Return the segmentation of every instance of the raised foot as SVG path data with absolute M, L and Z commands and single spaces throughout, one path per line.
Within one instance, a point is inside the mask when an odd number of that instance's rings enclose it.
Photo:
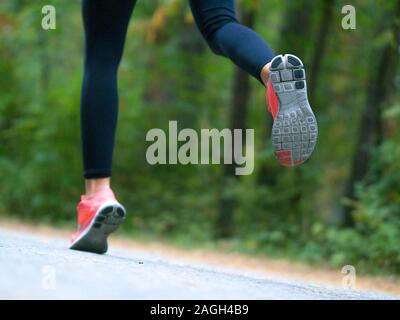
M 270 70 L 270 78 L 275 92 L 279 101 L 279 111 L 274 121 L 272 132 L 272 142 L 275 155 L 281 164 L 287 166 L 292 166 L 300 164 L 307 160 L 311 155 L 314 150 L 317 141 L 318 131 L 317 122 L 308 100 L 307 94 L 306 77 L 304 65 L 300 59 L 293 55 L 287 54 L 277 56 L 271 61 Z

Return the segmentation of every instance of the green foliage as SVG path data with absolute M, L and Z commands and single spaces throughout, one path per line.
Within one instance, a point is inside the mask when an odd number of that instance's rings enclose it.
M 127 234 L 144 233 L 164 238 L 179 237 L 193 243 L 213 242 L 222 198 L 235 200 L 233 246 L 247 251 L 274 254 L 337 266 L 352 264 L 361 270 L 400 273 L 400 183 L 399 90 L 394 94 L 395 104 L 384 112 L 385 135 L 383 144 L 375 150 L 370 172 L 364 181 L 357 184 L 357 200 L 350 202 L 355 222 L 353 227 L 339 228 L 332 223 L 342 199 L 357 140 L 357 127 L 366 99 L 370 52 L 393 40 L 393 34 L 384 31 L 378 38 L 374 36 L 382 10 L 379 4 L 356 0 L 358 10 L 357 31 L 343 31 L 340 27 L 340 0 L 335 7 L 335 16 L 321 68 L 315 104 L 320 133 L 317 149 L 311 160 L 299 168 L 281 168 L 273 157 L 269 135 L 263 89 L 257 80 L 251 80 L 251 95 L 247 127 L 256 129 L 255 171 L 251 176 L 234 179 L 223 177 L 223 166 L 151 166 L 146 161 L 146 131 L 156 127 L 166 129 L 170 120 L 178 120 L 179 128 L 224 128 L 229 126 L 232 91 L 233 66 L 231 62 L 210 53 L 188 13 L 187 0 L 173 1 L 143 1 L 138 3 L 128 31 L 124 57 L 119 71 L 120 109 L 114 164 L 113 185 L 120 200 L 127 206 L 129 217 L 123 227 Z M 82 73 L 83 34 L 79 1 L 49 1 L 58 8 L 57 31 L 44 31 L 40 28 L 41 6 L 50 2 L 5 0 L 0 3 L 0 174 L 0 215 L 10 215 L 30 220 L 73 225 L 75 221 L 75 206 L 83 189 L 79 134 L 79 103 Z M 240 4 L 256 12 L 255 29 L 275 48 L 284 45 L 279 32 L 285 11 L 297 2 L 242 0 Z M 294 39 L 307 46 L 306 55 L 314 51 L 314 38 L 322 18 L 319 6 L 313 7 L 315 11 L 310 15 L 314 24 L 308 38 Z
M 399 164 L 400 150 L 399 143 L 389 139 L 377 150 L 373 168 L 366 181 L 358 185 L 357 190 L 358 200 L 353 203 L 355 223 L 354 228 L 339 229 L 317 225 L 314 231 L 315 239 L 318 243 L 312 241 L 311 248 L 308 258 L 315 260 L 326 258 L 332 264 L 339 267 L 348 264 L 357 265 L 359 270 L 367 270 L 379 273 L 383 271 L 399 274 L 400 266 L 400 250 L 398 244 L 400 237 L 400 168 Z M 319 243 L 324 243 L 321 251 Z M 307 249 L 311 247 L 309 243 Z

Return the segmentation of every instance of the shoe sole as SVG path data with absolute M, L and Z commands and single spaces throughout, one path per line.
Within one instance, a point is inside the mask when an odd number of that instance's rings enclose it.
M 115 204 L 106 204 L 100 208 L 94 217 L 91 223 L 87 228 L 75 241 L 70 247 L 70 249 L 75 250 L 84 251 L 101 254 L 105 253 L 107 251 L 108 247 L 107 239 L 110 234 L 115 231 L 124 220 L 126 216 L 125 208 L 122 205 L 114 203 Z
M 318 133 L 317 121 L 309 103 L 307 95 L 306 77 L 303 63 L 299 58 L 293 55 L 287 54 L 277 56 L 271 61 L 270 68 L 270 77 L 275 92 L 279 101 L 279 111 L 272 127 L 272 142 L 274 153 L 280 163 L 286 166 L 292 166 L 301 164 L 307 160 L 311 155 L 316 145 Z

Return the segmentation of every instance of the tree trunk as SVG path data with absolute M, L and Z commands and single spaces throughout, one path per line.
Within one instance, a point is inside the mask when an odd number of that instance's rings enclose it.
M 320 73 L 320 70 L 326 49 L 327 41 L 333 20 L 334 16 L 334 8 L 335 0 L 326 0 L 322 2 L 321 23 L 319 28 L 317 34 L 315 41 L 314 50 L 311 60 L 309 76 L 308 87 L 309 96 L 311 103 L 315 103 L 316 89 L 318 81 L 318 77 Z
M 38 33 L 38 46 L 40 51 L 39 56 L 40 54 L 40 88 L 39 86 L 40 94 L 39 96 L 41 101 L 42 106 L 44 109 L 47 103 L 48 91 L 50 79 L 50 70 L 51 72 L 50 66 L 51 60 L 50 62 L 51 57 L 48 52 L 48 44 L 49 46 L 48 40 L 46 36 L 46 31 L 40 29 Z
M 203 39 L 197 30 L 195 24 L 185 19 L 185 6 L 178 7 L 179 12 L 165 18 L 164 24 L 155 28 L 152 32 L 152 41 L 155 46 L 162 46 L 173 37 L 177 47 L 177 51 L 184 53 L 179 59 L 183 67 L 180 69 L 181 75 L 180 79 L 196 79 L 196 81 L 187 81 L 183 83 L 177 83 L 175 75 L 170 76 L 164 73 L 162 79 L 157 72 L 149 78 L 149 83 L 144 93 L 144 100 L 161 108 L 172 103 L 177 100 L 178 92 L 185 91 L 195 93 L 201 91 L 204 83 L 204 76 L 200 69 L 194 64 L 193 57 L 197 58 L 206 52 L 206 47 Z M 160 63 L 160 57 L 156 52 L 149 57 L 149 69 L 153 70 L 157 70 Z M 171 19 L 180 21 L 179 23 L 171 24 L 176 32 L 174 33 L 167 27 Z M 172 11 L 168 6 L 173 6 L 175 2 L 171 2 L 160 7 L 167 11 Z M 185 123 L 186 126 L 193 127 L 195 122 L 194 116 L 190 121 L 192 123 Z M 189 103 L 193 104 L 195 102 L 191 99 Z M 185 30 L 183 33 L 179 30 Z
M 279 54 L 290 53 L 298 56 L 304 60 L 307 54 L 308 44 L 310 44 L 311 19 L 313 8 L 315 5 L 314 1 L 310 0 L 289 1 L 286 1 L 286 10 L 284 14 L 282 28 L 281 26 L 280 35 Z
M 230 129 L 246 129 L 248 109 L 251 91 L 249 74 L 239 68 L 236 68 L 234 76 L 232 91 L 232 104 L 230 120 Z M 225 164 L 222 180 L 219 213 L 216 229 L 216 234 L 217 238 L 225 238 L 231 236 L 233 232 L 233 216 L 235 205 L 235 199 L 230 196 L 225 196 L 223 193 L 224 188 L 226 188 L 226 183 L 231 179 L 238 179 L 238 177 L 235 173 L 235 164 Z M 251 28 L 254 24 L 255 13 L 253 9 L 243 7 L 242 14 L 242 23 Z

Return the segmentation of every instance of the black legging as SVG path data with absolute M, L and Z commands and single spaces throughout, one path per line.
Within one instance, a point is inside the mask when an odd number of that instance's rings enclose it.
M 118 67 L 123 51 L 126 33 L 132 11 L 137 0 L 83 0 L 83 17 L 85 32 L 85 56 L 84 75 L 81 102 L 81 128 L 84 164 L 84 177 L 88 179 L 107 177 L 111 176 L 112 156 L 113 152 L 118 109 L 117 74 Z M 229 58 L 240 67 L 259 80 L 261 70 L 274 56 L 270 48 L 260 36 L 252 30 L 238 23 L 235 16 L 234 0 L 189 0 L 195 21 L 201 32 L 213 52 Z

